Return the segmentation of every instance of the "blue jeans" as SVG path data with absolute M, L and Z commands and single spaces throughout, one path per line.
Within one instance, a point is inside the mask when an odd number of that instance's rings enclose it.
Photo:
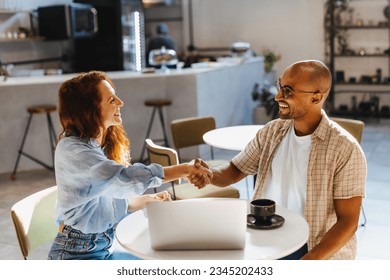
M 294 252 L 289 255 L 279 259 L 280 260 L 298 260 L 302 258 L 307 252 L 308 254 L 308 249 L 307 244 L 304 244 L 301 248 Z
M 97 233 L 85 234 L 78 230 L 76 230 L 69 226 L 65 226 L 62 231 L 58 233 L 54 241 L 48 256 L 48 260 L 138 260 L 140 259 L 125 251 L 115 239 L 114 237 L 115 229 L 111 228 L 102 233 Z

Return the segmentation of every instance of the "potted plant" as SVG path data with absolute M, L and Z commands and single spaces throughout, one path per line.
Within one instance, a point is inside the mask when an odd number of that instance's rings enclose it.
M 257 106 L 253 110 L 253 124 L 264 124 L 273 119 L 277 118 L 279 105 L 275 100 L 275 97 L 277 94 L 276 86 L 272 84 L 265 82 L 261 87 L 257 82 L 252 91 L 252 100 L 256 102 Z
M 265 73 L 270 73 L 274 68 L 275 63 L 280 60 L 281 56 L 274 53 L 273 51 L 269 50 L 265 50 L 264 52 L 263 50 L 264 62 L 264 69 Z
M 281 55 L 277 54 L 271 50 L 267 49 L 263 50 L 262 55 L 264 58 L 264 74 L 262 78 L 264 82 L 264 83 L 273 84 L 276 80 L 276 78 L 275 63 L 281 59 Z
M 277 93 L 275 85 L 276 78 L 275 63 L 281 59 L 281 55 L 277 54 L 273 51 L 269 49 L 264 49 L 261 54 L 264 58 L 264 73 L 261 79 L 261 84 L 256 83 L 252 91 L 252 100 L 257 103 L 253 110 L 253 114 L 252 119 L 254 124 L 264 124 L 269 121 L 277 117 L 278 113 L 278 104 L 274 99 Z

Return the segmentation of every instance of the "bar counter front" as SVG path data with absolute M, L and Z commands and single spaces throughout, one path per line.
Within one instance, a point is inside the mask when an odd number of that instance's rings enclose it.
M 116 93 L 125 104 L 121 109 L 122 120 L 131 142 L 132 162 L 138 161 L 140 155 L 152 111 L 151 107 L 144 106 L 145 99 L 167 98 L 172 100 L 172 105 L 164 107 L 165 123 L 168 134 L 168 139 L 171 140 L 169 125 L 172 120 L 180 118 L 199 116 L 214 116 L 218 127 L 247 124 L 252 124 L 252 111 L 255 106 L 251 95 L 254 85 L 261 82 L 263 74 L 263 57 L 257 57 L 240 63 L 218 64 L 196 69 L 190 68 L 179 70 L 173 70 L 168 73 L 138 73 L 126 71 L 108 72 L 116 87 Z M 28 118 L 27 107 L 42 104 L 52 104 L 57 105 L 58 91 L 60 84 L 64 81 L 74 76 L 74 73 L 56 76 L 28 77 L 12 77 L 0 82 L 0 152 L 1 156 L 0 173 L 12 173 Z M 51 163 L 51 155 L 49 137 L 46 121 L 44 114 L 35 114 L 32 120 L 24 150 L 45 162 Z M 22 155 L 17 172 L 45 168 Z M 194 148 L 182 152 L 183 158 L 191 158 L 202 155 L 205 150 Z M 159 121 L 156 117 L 150 138 L 163 138 Z M 58 112 L 54 112 L 52 116 L 57 135 L 60 131 Z

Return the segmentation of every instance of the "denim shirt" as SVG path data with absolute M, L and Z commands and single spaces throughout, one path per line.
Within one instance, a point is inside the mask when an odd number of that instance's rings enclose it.
M 60 140 L 55 150 L 55 173 L 58 190 L 58 198 L 56 212 L 56 221 L 59 225 L 61 222 L 85 233 L 100 233 L 114 226 L 128 214 L 127 209 L 128 205 L 127 198 L 140 195 L 147 189 L 160 186 L 164 177 L 163 167 L 157 164 L 145 165 L 139 163 L 126 167 L 108 159 L 95 139 L 88 140 L 73 136 L 69 136 Z

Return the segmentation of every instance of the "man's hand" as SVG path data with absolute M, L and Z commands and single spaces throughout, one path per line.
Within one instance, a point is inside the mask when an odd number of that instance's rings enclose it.
M 187 180 L 192 184 L 199 189 L 203 189 L 206 185 L 211 183 L 211 180 L 213 176 L 213 174 L 206 162 L 201 159 L 197 158 L 197 159 L 192 160 L 189 164 L 194 167 L 191 173 L 188 177 L 187 175 Z

